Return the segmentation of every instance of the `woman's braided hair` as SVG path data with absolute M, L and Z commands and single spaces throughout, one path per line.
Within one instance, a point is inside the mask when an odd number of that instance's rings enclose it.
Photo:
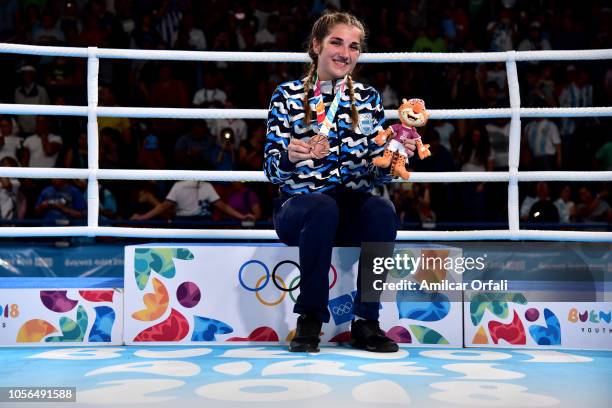
M 314 78 L 316 74 L 318 63 L 318 55 L 313 48 L 315 39 L 319 44 L 323 45 L 323 40 L 329 33 L 333 26 L 340 24 L 344 24 L 358 28 L 362 32 L 361 45 L 360 49 L 364 50 L 366 33 L 365 28 L 362 22 L 354 16 L 345 12 L 331 12 L 323 14 L 314 24 L 308 42 L 308 53 L 312 60 L 309 66 L 304 85 L 304 95 L 303 102 L 305 113 L 304 123 L 306 127 L 309 125 L 312 113 L 309 103 L 309 94 L 313 87 Z M 347 87 L 349 94 L 351 106 L 351 115 L 352 127 L 354 130 L 358 122 L 358 114 L 354 99 L 353 81 L 350 73 L 347 77 Z

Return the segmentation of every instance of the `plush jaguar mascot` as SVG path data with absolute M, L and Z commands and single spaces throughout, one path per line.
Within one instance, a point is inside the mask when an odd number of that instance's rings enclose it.
M 410 178 L 410 174 L 405 167 L 408 162 L 407 154 L 404 145 L 404 141 L 408 139 L 416 139 L 417 150 L 420 160 L 430 156 L 429 145 L 422 143 L 421 137 L 415 128 L 424 126 L 428 122 L 429 114 L 422 99 L 412 99 L 408 100 L 402 98 L 402 103 L 398 110 L 399 116 L 401 123 L 393 125 L 378 133 L 374 140 L 378 146 L 383 146 L 390 137 L 391 139 L 384 151 L 383 156 L 375 158 L 372 163 L 377 167 L 386 168 L 391 166 L 390 173 L 395 177 L 399 177 L 406 180 Z

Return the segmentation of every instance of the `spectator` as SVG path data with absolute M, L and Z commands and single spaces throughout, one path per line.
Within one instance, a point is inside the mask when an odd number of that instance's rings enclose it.
M 139 221 L 152 219 L 168 212 L 172 212 L 176 220 L 185 221 L 205 220 L 211 218 L 213 208 L 217 209 L 233 218 L 241 220 L 254 219 L 253 214 L 247 214 L 241 213 L 235 210 L 222 201 L 212 185 L 208 182 L 190 181 L 179 181 L 174 184 L 167 196 L 165 200 L 146 213 L 133 215 L 130 219 Z
M 197 91 L 194 96 L 192 102 L 195 107 L 208 108 L 211 103 L 216 102 L 220 103 L 221 105 L 225 104 L 227 100 L 227 96 L 225 92 L 219 88 L 217 79 L 211 72 L 205 72 L 203 78 L 203 88 Z
M 507 94 L 507 78 L 505 64 L 501 62 L 496 62 L 490 66 L 488 65 L 482 65 L 479 70 L 480 75 L 483 75 L 482 83 L 486 84 L 489 83 L 496 83 L 500 99 L 506 98 Z
M 98 128 L 100 131 L 105 128 L 111 128 L 117 131 L 121 137 L 122 146 L 124 146 L 128 151 L 133 144 L 133 138 L 130 119 L 122 117 L 98 117 Z M 118 107 L 119 105 L 117 102 L 115 94 L 111 87 L 106 85 L 101 85 L 99 88 L 99 105 L 106 107 Z
M 539 22 L 535 21 L 530 24 L 529 36 L 521 41 L 518 48 L 519 51 L 548 50 L 552 49 L 548 39 L 542 37 L 541 26 Z
M 36 83 L 36 68 L 31 65 L 25 65 L 20 68 L 19 72 L 21 73 L 23 85 L 16 88 L 14 94 L 14 100 L 16 104 L 30 104 L 47 105 L 51 103 L 46 89 Z M 30 115 L 21 115 L 17 118 L 22 134 L 28 135 L 34 133 L 36 129 L 36 116 Z
M 576 13 L 568 9 L 563 14 L 561 18 L 561 22 L 553 32 L 552 40 L 554 49 L 565 50 L 573 50 L 588 48 L 587 40 L 584 27 L 580 21 L 576 19 Z
M 436 134 L 438 135 L 440 144 L 449 152 L 453 152 L 456 147 L 456 130 L 455 126 L 451 121 L 447 120 L 440 120 L 433 122 L 434 127 L 433 128 Z
M 423 18 L 425 10 L 424 9 L 424 1 L 410 1 L 408 7 L 406 18 L 406 28 L 412 32 L 416 33 L 427 28 L 427 21 Z
M 48 69 L 48 74 L 46 84 L 51 95 L 70 95 L 79 94 L 80 88 L 84 87 L 83 70 L 82 61 L 80 60 L 71 59 L 58 55 Z
M 237 163 L 237 152 L 235 148 L 235 144 L 233 130 L 229 128 L 221 129 L 221 135 L 220 142 L 215 144 L 211 149 L 210 154 L 211 154 L 210 159 L 212 166 L 215 170 L 234 170 Z
M 188 95 L 185 84 L 182 80 L 174 78 L 170 65 L 165 63 L 159 66 L 157 80 L 153 85 L 151 89 L 149 102 L 151 107 L 162 107 L 185 108 L 189 106 Z M 153 126 L 161 138 L 175 137 L 183 131 L 183 123 L 178 119 L 152 119 Z M 162 143 L 163 148 L 167 147 L 164 140 Z
M 236 20 L 236 30 L 235 34 L 237 43 L 238 50 L 243 51 L 255 50 L 255 37 L 257 29 L 257 24 L 253 17 L 249 17 L 241 8 L 240 5 L 237 5 L 237 10 L 234 15 Z
M 394 200 L 399 207 L 398 210 L 401 222 L 419 222 L 421 225 L 435 223 L 437 218 L 435 212 L 431 209 L 430 188 L 428 184 L 421 185 L 416 183 L 409 186 L 406 185 L 398 189 L 397 196 Z
M 109 46 L 109 38 L 110 32 L 103 24 L 99 16 L 91 10 L 85 14 L 83 21 L 83 29 L 79 36 L 79 41 L 81 46 L 90 46 L 105 47 Z
M 114 4 L 116 12 L 115 17 L 115 21 L 119 26 L 123 34 L 119 36 L 123 38 L 124 42 L 121 46 L 121 48 L 129 48 L 130 44 L 131 36 L 136 26 L 134 15 L 131 9 L 131 0 L 115 0 Z
M 530 107 L 545 107 L 546 105 L 543 93 L 539 86 L 540 82 L 540 77 L 537 66 L 531 66 L 525 70 L 525 75 L 524 73 L 525 80 L 522 86 L 522 94 L 526 95 L 525 100 L 525 106 Z
M 560 193 L 560 196 L 554 203 L 558 210 L 559 218 L 561 223 L 569 223 L 575 221 L 576 209 L 574 202 L 571 199 L 572 193 L 570 185 L 564 185 Z
M 228 51 L 236 48 L 235 41 L 235 37 L 231 31 L 227 30 L 220 30 L 214 38 L 212 49 L 214 51 Z M 216 67 L 221 70 L 229 68 L 229 63 L 225 61 L 219 61 L 215 63 Z
M 88 157 L 87 134 L 85 129 L 80 132 L 77 138 L 76 143 L 72 143 L 69 147 L 65 153 L 64 158 L 64 167 L 69 168 L 88 168 Z
M 0 177 L 0 220 L 13 220 L 19 218 L 23 218 L 23 216 L 20 212 L 20 202 L 23 198 L 19 191 L 20 185 L 21 184 L 19 180 L 14 178 Z M 18 162 L 12 157 L 6 156 L 0 160 L 0 167 L 18 167 Z
M 67 0 L 65 3 L 58 22 L 60 28 L 65 35 L 67 44 L 68 45 L 70 44 L 68 32 L 73 31 L 80 33 L 83 27 L 82 21 L 82 17 L 80 16 L 78 8 L 74 0 Z
M 444 39 L 440 36 L 439 31 L 438 25 L 435 23 L 430 23 L 426 29 L 418 36 L 412 48 L 411 52 L 446 52 L 446 43 Z
M 431 205 L 431 201 L 430 184 L 424 183 L 421 190 L 418 194 L 419 199 L 417 206 L 417 211 L 421 224 L 425 227 L 431 227 L 431 224 L 436 222 L 436 213 L 432 210 Z
M 541 222 L 559 222 L 559 216 L 557 208 L 551 201 L 549 194 L 549 188 L 547 182 L 538 182 L 536 186 L 535 195 L 529 195 L 525 197 L 521 205 L 520 212 L 520 217 L 522 221 Z
M 17 0 L 5 0 L 0 2 L 0 42 L 13 42 L 18 32 L 21 28 L 21 17 L 20 8 Z
M 99 217 L 101 222 L 106 222 L 113 219 L 117 218 L 117 214 L 118 210 L 117 202 L 113 194 L 110 189 L 109 189 L 101 183 L 99 183 Z
M 204 32 L 200 29 L 194 26 L 194 19 L 191 13 L 185 13 L 182 17 L 177 35 L 177 39 L 174 45 L 174 49 L 191 50 L 197 50 L 199 51 L 206 50 L 207 44 Z
M 536 85 L 538 91 L 537 96 L 541 98 L 546 102 L 546 106 L 551 107 L 555 107 L 558 105 L 556 99 L 556 84 L 552 74 L 552 68 L 549 66 L 545 66 L 541 68 L 540 75 L 538 81 Z
M 394 30 L 396 38 L 396 43 L 399 50 L 404 50 L 408 48 L 410 44 L 413 44 L 415 40 L 415 33 L 418 33 L 423 27 L 410 27 L 409 11 L 399 9 L 395 15 L 395 25 Z M 421 18 L 414 20 L 420 24 L 423 22 Z M 410 6 L 412 6 L 417 2 L 410 2 Z
M 460 149 L 461 157 L 460 155 L 461 171 L 492 171 L 493 169 L 495 156 L 493 149 L 491 147 L 488 135 L 485 128 L 481 126 L 474 126 L 467 137 Z
M 584 222 L 612 222 L 612 211 L 609 205 L 605 199 L 607 195 L 607 191 L 598 194 L 594 198 L 591 191 L 588 187 L 584 186 L 578 190 L 579 198 L 579 203 L 576 208 L 576 215 L 577 221 Z
M 534 166 L 536 170 L 542 170 L 546 171 L 561 168 L 562 157 L 561 146 L 561 141 L 559 135 L 559 131 L 556 125 L 551 121 L 545 118 L 538 118 L 528 123 L 524 131 L 533 159 Z
M 34 28 L 32 32 L 32 40 L 34 44 L 43 45 L 62 45 L 65 41 L 65 37 L 58 25 L 55 18 L 49 12 L 42 15 L 42 25 Z
M 419 218 L 416 208 L 417 208 L 417 200 L 415 197 L 415 189 L 417 185 L 416 183 L 398 183 L 390 186 L 391 194 L 390 200 L 391 199 L 395 207 L 401 223 L 416 222 Z
M 383 102 L 383 108 L 388 109 L 396 110 L 399 108 L 400 102 L 396 92 L 389 84 L 389 71 L 379 71 L 374 74 L 373 84 L 380 92 L 381 97 Z
M 587 72 L 583 70 L 577 70 L 575 66 L 571 65 L 566 68 L 566 82 L 561 91 L 559 97 L 559 107 L 589 107 L 593 106 L 593 86 L 589 82 L 589 77 Z M 560 132 L 563 143 L 567 148 L 564 156 L 564 160 L 570 169 L 578 169 L 580 160 L 577 159 L 582 156 L 580 151 L 582 147 L 580 129 L 579 124 L 585 122 L 585 120 L 564 117 L 561 120 Z M 593 118 L 595 122 L 598 120 Z
M 477 124 L 470 129 L 464 141 L 460 147 L 460 161 L 461 171 L 492 171 L 495 155 L 490 145 L 489 138 L 484 127 Z M 463 215 L 466 221 L 483 221 L 483 216 L 489 212 L 486 206 L 486 196 L 487 192 L 485 182 L 478 183 L 463 183 L 461 187 L 463 207 Z
M 452 154 L 441 142 L 439 134 L 436 129 L 430 131 L 426 131 L 426 134 L 423 140 L 430 145 L 429 149 L 432 154 L 433 155 L 425 160 L 413 160 L 414 166 L 417 171 L 432 172 L 448 172 L 455 171 L 455 162 Z
M 244 170 L 251 170 L 260 171 L 263 167 L 263 156 L 265 139 L 266 135 L 265 133 L 266 129 L 264 124 L 260 122 L 253 130 L 249 139 L 242 143 L 239 149 L 239 158 L 240 168 Z
M 500 90 L 496 82 L 489 82 L 482 85 L 482 81 L 478 81 L 478 88 L 481 96 L 485 103 L 484 107 L 488 109 L 495 109 L 503 107 L 500 100 Z
M 211 156 L 210 152 L 211 146 L 211 136 L 204 120 L 195 120 L 190 131 L 190 132 L 183 135 L 178 139 L 174 149 L 174 160 L 177 168 L 188 169 L 210 169 Z
M 23 165 L 30 167 L 55 167 L 63 141 L 61 136 L 50 133 L 50 125 L 48 117 L 44 116 L 36 116 L 36 133 L 26 138 L 23 144 L 24 153 L 23 156 Z
M 494 20 L 489 23 L 487 27 L 487 31 L 490 42 L 489 50 L 495 52 L 514 50 L 514 44 L 517 35 L 518 29 L 513 17 L 512 10 L 504 8 L 500 11 L 499 20 Z
M 473 67 L 469 66 L 465 66 L 458 77 L 453 77 L 453 81 L 451 89 L 450 98 L 454 103 L 455 106 L 459 106 L 463 108 L 477 108 L 482 107 L 482 93 Z
M 84 218 L 86 213 L 86 206 L 83 194 L 80 190 L 63 179 L 51 179 L 51 185 L 43 189 L 37 200 L 35 207 L 35 214 L 43 218 L 45 224 L 49 224 L 66 223 L 70 220 L 75 220 Z
M 113 169 L 122 168 L 120 160 L 119 150 L 120 136 L 118 131 L 112 128 L 106 127 L 100 131 L 99 137 L 100 141 L 99 158 L 99 167 L 105 169 Z
M 139 149 L 137 159 L 138 167 L 142 169 L 166 169 L 166 162 L 159 145 L 158 137 L 154 134 L 150 132 L 143 140 Z
M 18 155 L 22 146 L 22 140 L 13 133 L 13 121 L 11 117 L 7 116 L 0 116 L 0 161 L 6 157 L 10 157 L 18 163 Z
M 86 128 L 86 118 L 71 116 L 58 115 L 53 117 L 53 121 L 52 119 L 50 132 L 62 136 L 65 145 L 72 144 L 76 142 L 80 132 Z M 60 95 L 55 95 L 52 102 L 56 106 L 62 106 L 70 105 L 64 96 Z M 70 95 L 76 97 L 80 94 L 78 92 Z
M 509 147 L 510 125 L 510 121 L 504 118 L 498 118 L 486 124 L 485 128 L 491 143 L 491 148 L 494 154 L 493 170 L 498 171 L 504 171 L 508 169 L 509 165 L 508 161 L 509 159 Z
M 208 126 L 213 137 L 220 146 L 222 143 L 222 129 L 231 129 L 233 133 L 233 147 L 237 150 L 241 143 L 247 139 L 247 125 L 244 120 L 240 119 L 228 118 L 230 119 L 217 119 L 208 121 Z M 233 109 L 234 105 L 228 101 L 225 105 L 225 109 Z
M 25 7 L 23 22 L 23 27 L 19 28 L 20 33 L 20 37 L 28 42 L 32 42 L 31 36 L 32 32 L 40 26 L 40 12 L 39 5 L 35 4 L 26 4 Z
M 140 19 L 137 20 L 135 29 L 133 30 L 132 35 L 131 48 L 148 49 L 158 49 L 163 42 L 162 38 L 154 25 L 154 16 L 150 13 L 140 14 Z
M 280 20 L 278 15 L 272 13 L 267 19 L 266 27 L 261 29 L 256 33 L 255 38 L 255 47 L 259 50 L 268 51 L 273 50 L 276 43 Z
M 262 212 L 261 210 L 260 201 L 255 192 L 253 192 L 244 182 L 232 182 L 226 199 L 227 205 L 239 213 L 244 214 L 252 214 L 255 221 L 261 219 Z
M 158 20 L 157 30 L 161 35 L 163 41 L 166 47 L 173 48 L 178 37 L 179 29 L 181 20 L 184 14 L 181 8 L 181 2 L 174 0 L 162 0 L 159 2 L 159 7 L 156 11 L 156 13 Z
M 141 182 L 132 188 L 129 188 L 129 199 L 125 208 L 124 209 L 124 213 L 128 219 L 131 219 L 134 215 L 147 213 L 161 203 L 157 193 L 159 189 L 157 182 L 153 181 L 144 181 L 146 182 Z

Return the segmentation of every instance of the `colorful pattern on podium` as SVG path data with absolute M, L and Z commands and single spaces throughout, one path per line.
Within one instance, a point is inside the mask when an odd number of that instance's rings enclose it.
M 292 310 L 299 291 L 299 249 L 281 246 L 142 245 L 125 247 L 125 340 L 127 344 L 152 343 L 185 343 L 239 341 L 274 342 L 290 340 L 294 334 L 296 316 Z M 437 293 L 421 293 L 419 300 L 399 292 L 392 300 L 383 302 L 381 310 L 381 325 L 397 342 L 424 345 L 462 346 L 462 311 L 460 302 L 452 302 L 444 295 Z M 331 319 L 322 329 L 323 342 L 345 342 L 350 340 L 350 327 L 360 248 L 334 248 L 329 276 L 330 298 L 328 303 Z M 400 246 L 395 253 L 429 254 L 439 251 L 456 254 L 458 250 L 452 248 L 411 246 Z M 424 279 L 430 278 L 438 280 L 444 278 L 445 271 L 419 269 L 413 273 Z M 407 271 L 392 271 L 397 279 L 404 277 Z
M 467 347 L 545 347 L 579 349 L 612 349 L 612 329 L 611 318 L 612 302 L 528 302 L 528 294 L 518 293 L 474 294 L 466 293 L 465 311 L 470 311 L 464 315 L 465 335 L 465 343 Z
M 63 345 L 72 344 L 123 344 L 123 294 L 117 289 L 67 289 L 63 290 L 53 289 L 47 290 L 23 289 L 4 289 L 0 290 L 4 310 L 0 340 L 0 345 L 50 345 L 54 343 Z

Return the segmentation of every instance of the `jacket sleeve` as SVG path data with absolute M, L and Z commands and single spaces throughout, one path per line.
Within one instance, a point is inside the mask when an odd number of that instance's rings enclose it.
M 384 110 L 380 95 L 377 91 L 374 91 L 375 95 L 374 98 L 372 118 L 373 120 L 373 130 L 369 137 L 369 154 L 368 158 L 369 168 L 369 172 L 373 185 L 377 186 L 391 182 L 394 178 L 389 174 L 388 169 L 382 169 L 373 165 L 372 163 L 373 159 L 381 155 L 385 149 L 385 145 L 379 146 L 373 141 L 379 131 L 384 130 L 385 118 Z
M 267 178 L 274 184 L 282 184 L 291 177 L 295 168 L 295 164 L 290 161 L 288 157 L 288 147 L 291 137 L 291 130 L 290 116 L 287 107 L 287 103 L 286 96 L 280 85 L 275 91 L 271 99 L 268 113 L 266 139 L 266 143 L 264 149 L 264 172 Z

